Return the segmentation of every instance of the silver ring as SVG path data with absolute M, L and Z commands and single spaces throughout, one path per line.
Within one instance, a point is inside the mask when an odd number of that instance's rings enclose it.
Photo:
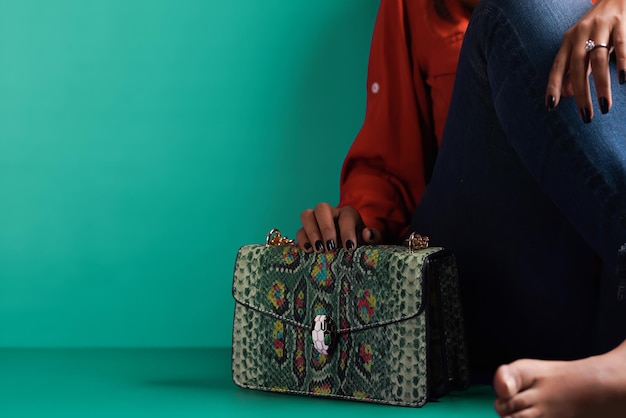
M 595 43 L 594 40 L 590 39 L 585 42 L 585 51 L 588 52 L 592 51 L 596 48 L 604 48 L 609 49 L 608 45 L 604 43 Z

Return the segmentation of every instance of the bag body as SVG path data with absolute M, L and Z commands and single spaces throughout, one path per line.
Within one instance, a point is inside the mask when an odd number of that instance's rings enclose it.
M 342 249 L 324 253 L 305 253 L 293 245 L 281 246 L 247 245 L 238 250 L 232 290 L 235 304 L 232 363 L 233 379 L 236 384 L 245 388 L 409 406 L 423 406 L 429 398 L 438 397 L 453 389 L 467 386 L 467 367 L 455 261 L 452 254 L 441 248 L 429 248 L 411 252 L 403 246 L 361 246 L 351 253 Z

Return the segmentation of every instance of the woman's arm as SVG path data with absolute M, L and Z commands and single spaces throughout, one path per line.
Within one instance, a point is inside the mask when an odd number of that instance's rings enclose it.
M 297 239 L 302 249 L 310 251 L 322 251 L 341 246 L 351 249 L 362 243 L 385 242 L 397 242 L 404 233 L 417 204 L 426 186 L 426 176 L 436 156 L 437 138 L 441 133 L 447 112 L 461 43 L 468 16 L 464 16 L 455 23 L 443 22 L 436 16 L 430 0 L 382 0 L 372 40 L 368 70 L 367 103 L 365 121 L 344 162 L 340 183 L 341 197 L 337 208 L 325 202 L 303 212 L 301 216 L 303 227 L 298 233 Z

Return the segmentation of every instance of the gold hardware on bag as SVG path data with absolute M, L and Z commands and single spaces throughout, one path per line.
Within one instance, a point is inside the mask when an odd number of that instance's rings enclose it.
M 413 232 L 406 241 L 408 244 L 409 249 L 409 253 L 413 253 L 414 250 L 418 250 L 428 248 L 429 242 L 429 238 L 426 236 L 422 236 Z
M 274 228 L 267 233 L 266 242 L 266 246 L 278 246 L 293 245 L 295 244 L 294 240 L 282 236 L 279 230 Z

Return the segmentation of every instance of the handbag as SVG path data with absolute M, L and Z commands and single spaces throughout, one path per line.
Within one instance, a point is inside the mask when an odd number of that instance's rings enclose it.
M 393 245 L 361 246 L 350 252 L 343 249 L 320 253 L 306 253 L 275 230 L 271 230 L 264 244 L 247 245 L 240 248 L 236 258 L 232 290 L 235 303 L 232 350 L 232 375 L 236 386 L 251 389 L 417 407 L 454 389 L 462 389 L 468 386 L 468 369 L 455 258 L 451 252 L 439 247 L 428 248 L 428 238 L 412 234 L 408 241 L 409 246 Z

